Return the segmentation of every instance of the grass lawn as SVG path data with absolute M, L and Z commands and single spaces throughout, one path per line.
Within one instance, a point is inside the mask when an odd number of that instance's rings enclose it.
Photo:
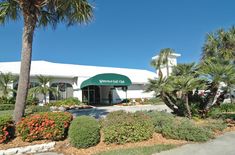
M 120 149 L 104 152 L 97 154 L 95 155 L 152 155 L 153 153 L 157 153 L 163 151 L 171 149 L 176 147 L 176 145 L 153 145 L 155 146 L 150 146 L 140 147 L 125 149 Z

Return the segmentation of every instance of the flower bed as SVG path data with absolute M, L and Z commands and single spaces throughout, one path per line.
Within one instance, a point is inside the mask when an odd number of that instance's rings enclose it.
M 17 134 L 21 137 L 23 141 L 27 141 L 31 142 L 31 141 L 47 139 L 50 140 L 61 140 L 65 138 L 66 138 L 69 125 L 72 120 L 72 116 L 70 113 L 62 112 L 46 112 L 44 113 L 39 113 L 27 116 L 27 117 L 22 119 L 22 121 L 17 124 Z
M 9 115 L 3 115 L 5 116 L 1 116 L 0 119 L 0 144 L 3 143 L 7 142 L 7 141 L 13 137 L 13 132 L 14 134 L 13 129 L 14 129 L 13 126 L 12 117 Z

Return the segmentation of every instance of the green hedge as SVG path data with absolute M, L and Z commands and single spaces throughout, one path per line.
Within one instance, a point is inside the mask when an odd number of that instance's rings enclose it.
M 219 117 L 223 118 L 223 113 L 231 112 L 235 112 L 235 104 L 227 103 L 225 104 L 221 104 L 220 106 L 216 106 L 210 109 L 209 113 L 208 114 L 209 117 L 214 118 L 221 118 Z
M 50 140 L 61 140 L 65 138 L 66 138 L 68 129 L 73 116 L 69 113 L 65 112 L 45 112 L 43 113 L 38 113 L 30 115 L 24 118 L 18 123 L 16 128 L 17 130 L 18 135 L 22 138 L 23 141 L 27 141 L 31 142 L 31 141 L 47 139 Z
M 117 112 L 112 112 L 108 114 L 106 118 L 102 121 L 102 130 L 104 134 L 104 141 L 107 143 L 111 143 L 122 144 L 130 142 L 136 142 L 150 139 L 152 136 L 154 132 L 154 127 L 150 118 L 150 117 L 140 112 L 133 113 L 129 113 L 122 111 L 115 111 Z
M 15 105 L 13 104 L 0 104 L 0 111 L 10 110 L 14 110 Z
M 7 142 L 10 139 L 14 136 L 14 127 L 11 115 L 1 115 L 0 120 L 0 144 L 3 143 Z
M 80 116 L 73 120 L 70 126 L 69 131 L 69 140 L 72 145 L 77 148 L 85 148 L 93 146 L 99 143 L 100 139 L 100 126 L 98 122 L 95 118 L 87 116 Z

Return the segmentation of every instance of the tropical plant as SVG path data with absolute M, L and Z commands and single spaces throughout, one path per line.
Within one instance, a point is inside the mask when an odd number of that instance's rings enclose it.
M 202 60 L 213 58 L 215 57 L 220 59 L 229 60 L 229 61 L 234 63 L 235 61 L 235 27 L 233 26 L 227 31 L 223 30 L 225 29 L 220 29 L 215 32 L 207 34 L 206 41 L 203 47 Z
M 159 76 L 163 76 L 161 69 L 164 66 L 166 66 L 167 72 L 167 77 L 169 77 L 169 57 L 173 52 L 174 54 L 174 50 L 169 48 L 165 48 L 161 50 L 160 51 L 160 52 L 158 56 L 157 55 L 156 59 L 152 60 L 151 63 L 152 66 L 158 69 Z
M 93 13 L 93 8 L 90 3 L 86 0 L 34 0 L 2 0 L 0 3 L 0 24 L 3 24 L 11 20 L 18 20 L 22 16 L 23 18 L 24 26 L 22 44 L 22 50 L 20 75 L 17 95 L 15 108 L 14 115 L 14 121 L 19 122 L 21 118 L 24 114 L 26 100 L 28 92 L 28 87 L 30 76 L 30 71 L 32 52 L 32 46 L 35 29 L 38 27 L 46 27 L 50 24 L 54 29 L 58 23 L 64 23 L 68 26 L 85 23 L 89 22 L 92 18 Z
M 14 89 L 10 87 L 10 83 L 11 84 L 16 81 L 17 78 L 11 73 L 0 73 L 0 91 L 4 97 L 8 97 L 10 93 L 15 91 Z
M 43 94 L 44 99 L 44 103 L 47 103 L 47 96 L 50 92 L 56 94 L 57 92 L 58 91 L 54 88 L 49 86 L 49 84 L 52 80 L 52 78 L 50 77 L 48 77 L 40 75 L 35 77 L 37 78 L 37 80 L 39 84 L 38 86 L 34 87 L 29 90 L 31 95 L 31 93 L 34 93 Z

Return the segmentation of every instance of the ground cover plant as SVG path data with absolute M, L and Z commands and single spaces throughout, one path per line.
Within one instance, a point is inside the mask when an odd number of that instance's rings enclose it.
M 104 134 L 104 141 L 109 144 L 110 143 L 122 144 L 130 142 L 136 142 L 150 139 L 152 136 L 154 132 L 154 127 L 152 123 L 152 121 L 149 116 L 145 115 L 144 113 L 138 112 L 134 113 L 130 113 L 122 111 L 115 111 L 117 112 L 112 112 L 108 114 L 106 118 L 102 121 L 102 130 Z
M 16 127 L 18 136 L 22 138 L 23 141 L 27 141 L 31 142 L 31 141 L 47 139 L 50 140 L 62 140 L 66 138 L 68 129 L 71 121 L 72 121 L 72 116 L 70 113 L 64 112 L 46 112 L 42 113 L 38 113 L 27 116 L 24 118 L 18 123 Z
M 100 125 L 98 121 L 95 118 L 87 116 L 82 116 L 75 118 L 72 122 L 70 126 L 68 135 L 70 143 L 75 147 L 78 148 L 85 148 L 93 146 L 99 143 L 100 141 Z

